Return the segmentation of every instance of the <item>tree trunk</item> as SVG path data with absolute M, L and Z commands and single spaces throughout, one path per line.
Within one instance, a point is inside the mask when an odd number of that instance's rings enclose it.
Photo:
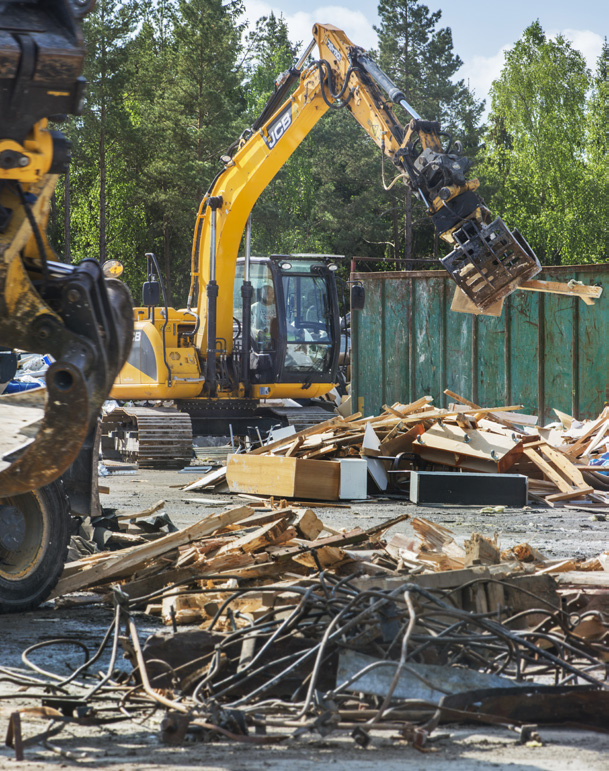
M 106 93 L 105 89 L 106 83 L 106 50 L 105 39 L 102 38 L 101 63 L 101 78 L 100 121 L 99 156 L 99 170 L 100 180 L 99 203 L 100 208 L 99 215 L 99 260 L 103 263 L 106 259 L 106 149 L 105 145 L 106 111 L 105 99 Z M 105 21 L 105 4 L 101 3 L 100 18 L 102 25 L 102 29 Z
M 393 237 L 393 258 L 397 261 L 400 257 L 400 250 L 399 248 L 400 240 L 398 214 L 398 200 L 397 196 L 394 196 L 394 205 L 392 209 Z M 396 267 L 398 264 L 396 261 Z
M 70 167 L 68 164 L 64 178 L 64 250 L 63 261 L 68 264 L 71 263 L 71 233 L 70 229 L 71 207 Z
M 164 218 L 163 227 L 163 250 L 164 278 L 166 294 L 166 300 L 168 305 L 172 305 L 172 285 L 171 268 L 170 247 L 169 228 L 167 220 Z
M 106 261 L 106 164 L 105 141 L 105 107 L 102 99 L 101 112 L 101 125 L 99 147 L 100 181 L 99 204 L 100 208 L 99 215 L 99 258 L 100 262 Z
M 404 257 L 407 262 L 405 264 L 405 270 L 412 270 L 413 268 L 411 261 L 413 252 L 412 245 L 413 236 L 412 219 L 412 195 L 410 189 L 406 189 L 405 194 L 405 219 L 404 224 L 405 230 Z

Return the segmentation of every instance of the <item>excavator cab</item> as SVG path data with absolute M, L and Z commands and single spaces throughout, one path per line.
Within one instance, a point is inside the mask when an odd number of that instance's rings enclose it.
M 335 381 L 338 362 L 340 338 L 340 322 L 337 291 L 334 273 L 337 267 L 331 255 L 274 255 L 270 258 L 250 257 L 250 279 L 253 291 L 251 311 L 251 330 L 249 342 L 242 339 L 243 313 L 240 289 L 244 275 L 245 259 L 238 260 L 233 294 L 234 320 L 234 352 L 241 356 L 249 349 L 250 372 L 251 382 L 255 384 L 274 383 L 302 383 L 304 393 L 312 383 L 331 383 Z

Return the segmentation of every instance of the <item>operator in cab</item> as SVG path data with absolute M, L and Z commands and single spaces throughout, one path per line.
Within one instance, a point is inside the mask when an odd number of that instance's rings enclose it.
M 251 312 L 251 317 L 252 331 L 255 339 L 259 345 L 261 350 L 269 350 L 274 348 L 274 341 L 277 335 L 277 312 L 274 289 L 271 284 L 264 284 L 260 290 L 260 299 L 252 305 Z

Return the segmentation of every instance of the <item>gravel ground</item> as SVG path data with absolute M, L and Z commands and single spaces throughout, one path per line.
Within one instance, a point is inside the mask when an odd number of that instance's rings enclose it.
M 255 771 L 272 767 L 300 771 L 329 763 L 333 769 L 366 770 L 381 762 L 388 771 L 405 767 L 435 771 L 449 762 L 455 771 L 493 767 L 513 771 L 580 769 L 606 771 L 609 754 L 609 735 L 553 727 L 539 730 L 544 746 L 532 747 L 517 744 L 517 735 L 505 728 L 455 727 L 437 729 L 428 752 L 421 753 L 389 734 L 376 738 L 366 750 L 356 748 L 350 738 L 341 737 L 327 740 L 303 739 L 275 748 L 256 748 L 223 742 L 169 748 L 160 743 L 158 736 L 158 715 L 141 724 L 127 721 L 102 730 L 83 726 L 70 727 L 52 742 L 65 751 L 63 755 L 40 745 L 26 748 L 26 760 L 14 765 L 25 771 L 77 765 L 90 768 L 107 767 L 130 771 L 177 766 L 217 771 Z M 415 516 L 422 516 L 452 529 L 460 542 L 476 530 L 486 535 L 498 534 L 502 549 L 526 541 L 550 558 L 590 557 L 607 548 L 609 522 L 592 521 L 590 513 L 537 507 L 485 514 L 477 507 L 417 507 L 400 500 L 378 500 L 352 504 L 350 509 L 319 508 L 316 513 L 332 528 L 370 527 L 405 512 Z M 185 527 L 213 511 L 244 503 L 238 496 L 181 491 L 180 487 L 196 479 L 196 475 L 165 471 L 142 471 L 132 475 L 106 477 L 99 481 L 110 487 L 110 495 L 102 495 L 103 506 L 126 512 L 141 510 L 164 498 L 167 512 L 178 527 Z M 3 666 L 21 666 L 21 652 L 30 645 L 51 637 L 68 637 L 82 641 L 92 650 L 98 645 L 110 621 L 111 611 L 98 608 L 55 608 L 50 603 L 34 612 L 3 618 L 0 627 L 0 661 Z M 0 681 L 0 731 L 4 730 L 11 712 L 24 703 L 13 685 Z M 157 620 L 140 615 L 137 620 L 142 639 L 160 627 Z M 35 662 L 57 671 L 56 653 L 41 651 Z M 13 767 L 15 752 L 6 747 L 0 748 L 0 768 Z M 45 724 L 24 721 L 25 737 L 40 732 Z M 397 524 L 395 531 L 413 534 L 408 521 Z M 212 503 L 190 501 L 196 498 L 213 499 Z

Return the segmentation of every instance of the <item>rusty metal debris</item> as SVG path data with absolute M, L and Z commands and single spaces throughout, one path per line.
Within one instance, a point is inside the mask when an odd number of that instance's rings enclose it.
M 506 606 L 486 612 L 465 611 L 454 603 L 451 590 L 430 590 L 405 579 L 392 588 L 383 588 L 383 579 L 367 578 L 369 588 L 358 588 L 356 577 L 321 573 L 290 585 L 290 600 L 254 618 L 238 608 L 260 587 L 235 587 L 206 628 L 150 637 L 142 648 L 131 599 L 117 586 L 113 588 L 115 615 L 98 650 L 64 678 L 35 664 L 35 651 L 41 647 L 56 647 L 55 660 L 61 663 L 63 639 L 35 644 L 22 655 L 26 669 L 0 668 L 0 680 L 22 686 L 20 696 L 46 706 L 38 716 L 48 718 L 47 737 L 73 722 L 99 726 L 130 718 L 146 719 L 151 730 L 160 730 L 149 713 L 162 710 L 161 737 L 170 744 L 190 739 L 224 739 L 255 744 L 281 743 L 310 732 L 323 736 L 349 734 L 363 746 L 375 732 L 389 731 L 422 746 L 439 722 L 468 720 L 504 724 L 571 722 L 607 730 L 600 718 L 609 705 L 607 674 L 609 647 L 604 639 L 590 639 L 578 633 L 583 617 L 534 599 L 527 610 L 515 613 Z M 127 633 L 122 643 L 134 668 L 126 675 L 116 669 L 122 629 Z M 381 688 L 358 688 L 358 680 L 376 672 L 385 672 Z M 18 750 L 19 721 L 13 716 L 7 742 Z M 406 681 L 418 682 L 428 695 L 402 689 Z M 104 674 L 95 667 L 107 647 L 110 653 Z M 451 687 L 442 682 L 442 672 L 454 676 Z M 264 588 L 285 592 L 284 581 Z M 161 589 L 145 599 L 150 602 L 164 593 Z M 491 687 L 479 690 L 485 678 Z M 338 663 L 350 662 L 349 672 Z M 176 585 L 174 593 L 189 591 Z M 495 582 L 509 587 L 508 579 Z M 22 738 L 24 748 L 32 741 Z

